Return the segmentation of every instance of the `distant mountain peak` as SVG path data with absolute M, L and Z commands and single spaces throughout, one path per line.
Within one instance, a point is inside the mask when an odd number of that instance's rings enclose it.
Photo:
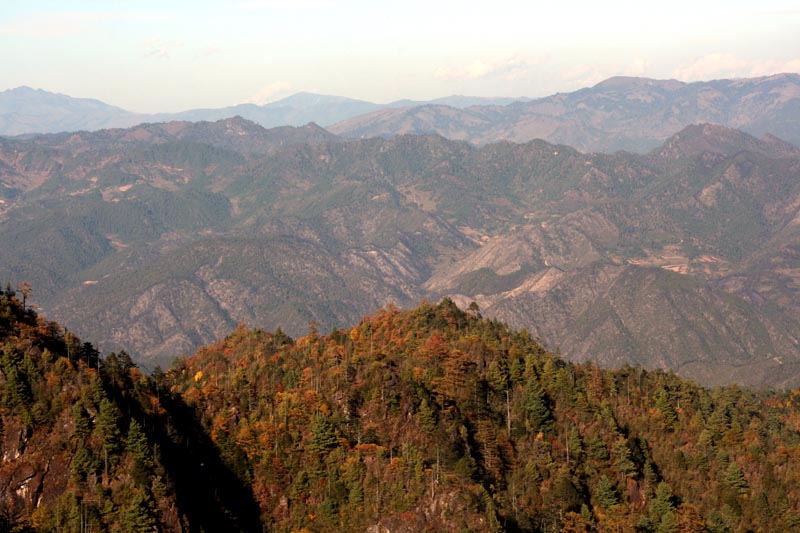
M 34 95 L 42 97 L 63 98 L 73 98 L 64 94 L 50 91 L 40 88 L 36 88 L 26 85 L 16 87 L 7 89 L 3 91 L 0 91 L 0 95 L 5 96 L 11 96 L 22 97 Z M 74 98 L 77 100 L 88 100 L 84 98 Z
M 598 83 L 592 87 L 595 89 L 622 89 L 638 87 L 658 87 L 666 89 L 677 89 L 686 85 L 686 84 L 680 81 L 672 79 L 666 80 L 661 80 L 649 78 L 628 76 L 614 76 Z
M 324 132 L 330 134 L 327 130 L 315 122 L 312 121 L 298 128 L 306 130 L 308 131 L 319 132 Z
M 371 103 L 361 100 L 338 96 L 320 94 L 308 92 L 298 92 L 282 99 L 266 104 L 262 107 L 284 107 L 299 108 L 324 105 L 342 104 L 346 103 L 359 104 L 371 104 Z
M 0 94 L 21 94 L 42 91 L 42 89 L 35 89 L 27 85 L 23 85 L 18 87 L 12 88 L 2 91 Z
M 34 97 L 40 100 L 46 100 L 50 99 L 60 101 L 68 100 L 78 102 L 90 102 L 94 104 L 101 104 L 110 108 L 115 108 L 109 104 L 106 104 L 96 99 L 90 98 L 72 97 L 62 93 L 54 92 L 39 88 L 33 88 L 26 85 L 8 89 L 4 91 L 0 91 L 0 96 L 14 98 L 19 98 Z
M 775 156 L 794 155 L 798 152 L 798 148 L 773 135 L 767 135 L 761 140 L 739 130 L 712 123 L 702 123 L 688 126 L 668 139 L 657 152 L 662 157 L 677 159 L 696 156 L 700 154 L 717 154 L 725 156 L 731 156 L 741 151 L 750 151 Z
M 235 116 L 217 121 L 212 123 L 223 124 L 229 126 L 243 127 L 256 129 L 263 130 L 264 128 L 254 122 L 239 115 L 235 115 Z
M 800 82 L 800 74 L 794 73 L 785 72 L 764 76 L 756 79 L 768 81 L 787 80 L 796 82 Z

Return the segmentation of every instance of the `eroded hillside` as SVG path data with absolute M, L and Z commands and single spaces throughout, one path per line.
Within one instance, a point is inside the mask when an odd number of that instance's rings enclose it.
M 475 300 L 486 313 L 527 329 L 570 358 L 618 366 L 627 362 L 675 370 L 710 384 L 736 381 L 761 385 L 792 385 L 800 382 L 798 328 L 800 164 L 799 149 L 770 135 L 760 140 L 738 131 L 708 124 L 688 127 L 647 155 L 581 153 L 569 147 L 538 141 L 523 144 L 501 143 L 478 147 L 433 136 L 405 136 L 344 142 L 315 127 L 268 130 L 238 118 L 214 123 L 145 125 L 131 129 L 1 140 L 3 210 L 0 231 L 1 273 L 13 282 L 30 281 L 43 312 L 96 341 L 103 350 L 129 349 L 139 361 L 162 364 L 230 332 L 239 322 L 301 334 L 312 319 L 324 330 L 349 324 L 380 305 L 413 306 L 423 298 L 451 297 L 464 306 Z

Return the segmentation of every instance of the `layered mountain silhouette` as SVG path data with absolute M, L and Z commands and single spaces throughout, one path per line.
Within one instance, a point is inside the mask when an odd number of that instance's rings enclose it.
M 331 132 L 351 137 L 390 136 L 400 134 L 438 134 L 448 138 L 482 144 L 507 140 L 525 142 L 538 138 L 569 145 L 586 152 L 626 150 L 640 153 L 650 150 L 684 127 L 698 123 L 715 123 L 742 130 L 760 137 L 769 133 L 796 144 L 800 142 L 800 74 L 780 74 L 758 78 L 686 83 L 677 81 L 626 77 L 614 77 L 589 88 L 505 106 L 475 106 L 463 109 L 432 105 L 382 110 L 343 121 L 330 127 Z
M 645 153 L 690 124 L 714 123 L 741 130 L 758 137 L 771 134 L 795 144 L 800 144 L 800 74 L 780 74 L 765 77 L 688 83 L 678 81 L 628 77 L 613 77 L 589 88 L 535 99 L 489 98 L 453 96 L 423 102 L 408 100 L 380 104 L 336 96 L 300 93 L 266 105 L 244 104 L 216 109 L 196 109 L 178 113 L 136 114 L 92 100 L 78 99 L 24 87 L 0 92 L 0 135 L 70 131 L 132 126 L 144 122 L 213 121 L 239 116 L 266 127 L 303 125 L 312 122 L 325 126 L 333 133 L 352 138 L 387 137 L 403 134 L 436 134 L 452 139 L 484 144 L 502 141 L 527 142 L 536 138 L 559 144 L 567 144 L 585 152 L 613 152 L 618 150 Z
M 20 87 L 0 92 L 0 135 L 18 135 L 32 133 L 55 133 L 87 130 L 92 131 L 105 128 L 125 128 L 144 123 L 180 121 L 216 121 L 237 116 L 241 116 L 265 127 L 299 126 L 312 122 L 320 124 L 331 124 L 353 117 L 382 109 L 431 104 L 460 108 L 476 105 L 504 105 L 512 102 L 529 100 L 525 98 L 490 98 L 459 96 L 451 96 L 424 102 L 420 101 L 404 100 L 383 104 L 348 98 L 303 92 L 263 105 L 248 103 L 220 108 L 195 109 L 174 113 L 162 113 L 148 114 L 131 112 L 94 99 L 77 98 L 28 87 Z

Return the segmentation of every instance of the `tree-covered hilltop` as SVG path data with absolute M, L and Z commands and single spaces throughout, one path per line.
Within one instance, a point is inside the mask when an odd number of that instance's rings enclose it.
M 258 512 L 248 488 L 220 462 L 219 453 L 191 410 L 178 397 L 159 389 L 159 382 L 141 373 L 124 352 L 101 358 L 94 347 L 27 309 L 10 288 L 0 292 L 0 514 L 0 531 L 202 531 L 251 531 L 258 526 Z
M 33 313 L 9 290 L 0 293 L 1 395 L 0 531 L 329 531 L 333 530 L 412 531 L 789 531 L 800 527 L 800 397 L 796 392 L 757 393 L 736 387 L 707 390 L 671 374 L 628 367 L 612 371 L 564 362 L 527 333 L 481 317 L 477 305 L 464 312 L 448 299 L 411 310 L 383 309 L 352 328 L 321 335 L 312 324 L 307 335 L 295 341 L 279 330 L 272 333 L 240 327 L 225 339 L 146 377 L 124 353 L 100 357 L 93 347 Z
M 483 530 L 568 531 L 781 531 L 800 527 L 800 442 L 797 394 L 756 393 L 736 387 L 708 390 L 670 374 L 630 368 L 608 372 L 590 364 L 570 365 L 546 350 L 526 333 L 480 317 L 477 307 L 465 312 L 446 299 L 437 305 L 424 304 L 409 312 L 386 308 L 351 329 L 322 336 L 313 329 L 296 343 L 283 334 L 240 328 L 224 340 L 180 362 L 162 379 L 198 412 L 224 459 L 240 479 L 249 479 L 265 524 L 278 530 L 379 530 L 402 531 Z

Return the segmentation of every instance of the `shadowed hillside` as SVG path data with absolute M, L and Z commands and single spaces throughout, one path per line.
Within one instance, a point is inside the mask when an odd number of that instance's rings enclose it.
M 233 473 L 191 408 L 159 382 L 140 373 L 125 352 L 101 358 L 91 344 L 82 342 L 56 324 L 42 319 L 21 304 L 10 289 L 0 294 L 0 457 L 0 531 L 148 531 L 255 531 L 260 529 L 258 510 L 247 482 Z

